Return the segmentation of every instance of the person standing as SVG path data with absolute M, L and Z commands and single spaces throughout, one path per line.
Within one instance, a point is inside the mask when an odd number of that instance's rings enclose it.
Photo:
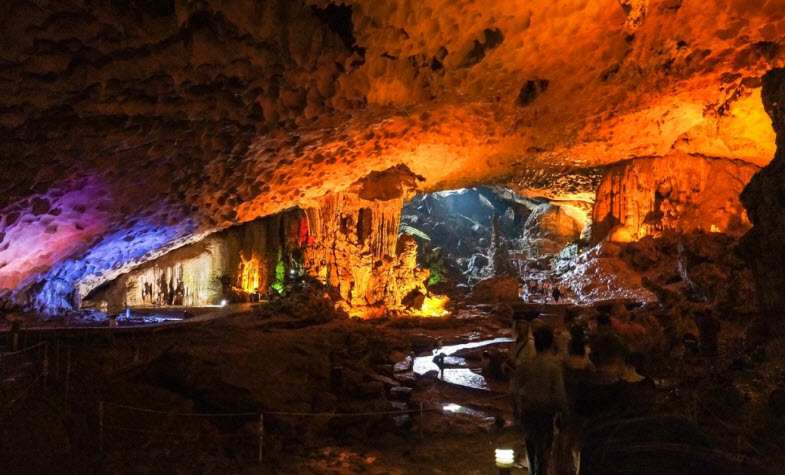
M 520 420 L 520 413 L 517 395 L 519 388 L 519 382 L 517 376 L 519 367 L 528 363 L 535 355 L 534 344 L 531 329 L 531 323 L 525 319 L 520 319 L 515 321 L 514 327 L 516 335 L 516 339 L 508 357 L 508 364 L 511 369 L 510 388 L 511 388 L 513 411 L 515 420 Z
M 547 326 L 535 330 L 534 336 L 535 356 L 525 364 L 519 365 L 516 369 L 516 392 L 515 396 L 521 414 L 523 430 L 531 473 L 535 475 L 547 475 L 554 430 L 554 425 L 559 415 L 565 412 L 567 404 L 565 387 L 561 362 L 555 352 L 553 332 Z
M 588 356 L 586 329 L 581 325 L 576 325 L 570 328 L 571 339 L 568 345 L 567 355 L 564 364 L 564 376 L 569 408 L 569 414 L 562 418 L 560 447 L 557 463 L 557 473 L 572 474 L 580 473 L 580 454 L 583 429 L 586 419 L 576 410 L 579 394 L 594 377 L 595 368 Z

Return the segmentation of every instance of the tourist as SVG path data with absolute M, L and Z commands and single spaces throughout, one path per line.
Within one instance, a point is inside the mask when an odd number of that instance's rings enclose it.
M 520 420 L 520 413 L 516 396 L 518 389 L 517 371 L 520 366 L 525 364 L 533 358 L 535 354 L 533 338 L 531 331 L 531 323 L 527 320 L 522 318 L 514 320 L 514 330 L 516 335 L 516 339 L 512 347 L 508 357 L 508 365 L 511 376 L 510 388 L 511 388 L 513 411 L 515 420 Z
M 534 343 L 536 354 L 532 359 L 516 368 L 516 378 L 517 384 L 515 396 L 521 415 L 523 430 L 529 462 L 530 472 L 535 475 L 547 475 L 551 447 L 553 440 L 553 427 L 557 417 L 565 411 L 567 403 L 561 362 L 554 351 L 553 334 L 550 328 L 542 327 L 534 332 Z
M 444 353 L 441 352 L 432 358 L 433 363 L 438 367 L 439 371 L 439 379 L 443 379 L 444 371 L 446 364 L 445 360 L 446 356 Z
M 514 322 L 514 328 L 516 336 L 511 356 L 511 360 L 514 368 L 517 368 L 519 362 L 523 360 L 530 360 L 535 354 L 533 336 L 531 330 L 531 322 L 525 319 L 519 319 Z
M 558 303 L 561 297 L 561 292 L 558 286 L 554 285 L 552 292 L 552 296 L 555 303 Z
M 571 337 L 564 365 L 564 375 L 569 411 L 562 419 L 560 439 L 558 444 L 557 473 L 572 474 L 579 474 L 580 460 L 581 436 L 586 419 L 575 410 L 580 393 L 593 378 L 596 370 L 588 355 L 586 329 L 580 325 L 576 325 L 570 328 Z
M 636 366 L 640 366 L 643 357 L 631 355 L 619 337 L 607 329 L 592 339 L 591 352 L 591 360 L 596 368 L 590 381 L 585 384 L 580 384 L 576 394 L 575 411 L 583 417 L 593 418 L 615 414 L 619 415 L 628 413 L 638 407 L 636 394 L 646 395 L 648 400 L 648 394 L 653 385 L 650 379 L 645 378 L 638 374 Z
M 622 365 L 628 353 L 627 345 L 613 328 L 610 315 L 606 313 L 600 313 L 596 318 L 596 326 L 595 333 L 590 342 L 590 346 L 592 350 L 591 357 L 592 361 L 599 370 L 599 365 L 597 359 L 604 357 L 601 353 L 608 350 L 619 353 L 620 361 Z

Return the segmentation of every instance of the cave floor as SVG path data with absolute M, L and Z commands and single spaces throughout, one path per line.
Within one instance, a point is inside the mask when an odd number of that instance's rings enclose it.
M 322 324 L 286 315 L 261 319 L 254 308 L 227 308 L 221 318 L 205 318 L 187 325 L 162 325 L 157 331 L 81 332 L 71 329 L 50 345 L 48 386 L 21 399 L 6 412 L 0 455 L 16 472 L 43 471 L 57 465 L 63 472 L 126 472 L 317 473 L 493 473 L 493 449 L 508 446 L 522 454 L 518 429 L 510 423 L 512 416 L 505 382 L 489 380 L 490 391 L 480 391 L 443 383 L 432 374 L 419 377 L 396 373 L 392 367 L 412 353 L 422 356 L 443 345 L 510 336 L 509 323 L 488 307 L 464 308 L 447 319 L 333 320 Z M 657 378 L 663 384 L 659 392 L 660 410 L 688 415 L 717 438 L 719 450 L 755 456 L 763 447 L 748 447 L 755 434 L 767 429 L 772 441 L 781 428 L 773 422 L 759 427 L 765 401 L 747 399 L 745 387 L 761 392 L 767 376 L 783 369 L 767 361 L 765 371 L 748 368 L 717 371 L 718 362 L 694 361 L 676 366 L 666 362 Z M 258 417 L 224 423 L 218 418 L 174 416 L 170 413 L 255 413 L 259 410 L 332 415 L 307 417 L 271 414 L 264 419 L 264 463 L 258 464 Z M 409 416 L 338 417 L 334 414 L 400 411 L 413 411 Z M 412 387 L 409 396 L 391 397 L 391 387 Z M 160 411 L 170 415 L 140 413 L 117 405 Z M 477 352 L 465 354 L 469 367 L 478 367 Z M 104 429 L 101 433 L 99 416 L 102 400 Z M 556 320 L 560 307 L 547 312 Z M 97 450 L 102 432 L 104 451 Z M 732 433 L 727 424 L 739 429 Z
M 193 433 L 206 432 L 190 445 L 181 440 L 161 444 L 154 432 L 172 432 L 171 420 L 148 420 L 128 428 L 127 414 L 107 412 L 106 451 L 100 458 L 95 452 L 97 440 L 96 416 L 100 401 L 171 412 L 236 412 L 248 398 L 253 406 L 275 411 L 334 412 L 390 411 L 396 409 L 383 394 L 391 385 L 373 385 L 368 376 L 386 378 L 384 371 L 412 351 L 422 355 L 443 344 L 510 335 L 506 324 L 483 313 L 454 319 L 408 319 L 381 321 L 336 320 L 316 326 L 287 316 L 260 319 L 251 306 L 231 306 L 211 312 L 203 312 L 187 323 L 116 329 L 47 325 L 25 331 L 31 342 L 57 337 L 57 357 L 50 356 L 51 373 L 48 390 L 24 399 L 12 410 L 11 427 L 17 424 L 64 436 L 67 452 L 51 453 L 60 467 L 92 466 L 125 472 L 130 464 L 154 471 L 164 461 L 178 467 L 197 459 L 211 467 L 229 467 L 230 471 L 258 472 L 253 444 L 223 450 L 236 453 L 201 453 L 213 427 L 197 426 Z M 295 469 L 313 473 L 354 473 L 358 470 L 380 473 L 448 473 L 492 467 L 493 441 L 509 437 L 511 428 L 496 430 L 492 418 L 441 411 L 446 404 L 463 404 L 495 414 L 509 412 L 504 394 L 463 390 L 431 379 L 424 383 L 413 380 L 403 383 L 415 386 L 409 406 L 417 409 L 421 401 L 427 409 L 421 432 L 416 416 L 398 426 L 386 419 L 363 422 L 364 429 L 346 436 L 333 430 L 319 435 L 323 422 L 315 420 L 316 429 L 301 421 L 269 421 L 264 466 L 277 473 L 289 473 Z M 8 459 L 26 468 L 31 461 L 27 454 L 44 441 L 19 439 L 20 446 Z M 214 404 L 203 401 L 216 396 L 199 393 L 212 384 L 229 386 L 235 393 Z M 349 374 L 344 388 L 330 388 L 329 369 L 338 362 Z M 182 379 L 157 367 L 171 355 L 189 363 L 172 371 L 187 375 Z M 289 434 L 289 423 L 298 428 L 303 438 Z M 56 429 L 43 423 L 54 417 Z M 27 410 L 43 418 L 37 419 L 24 414 Z M 71 372 L 66 376 L 66 353 Z M 50 413 L 53 401 L 59 412 Z M 446 456 L 452 452 L 469 456 Z M 69 385 L 67 397 L 61 392 Z M 277 431 L 285 434 L 279 441 Z

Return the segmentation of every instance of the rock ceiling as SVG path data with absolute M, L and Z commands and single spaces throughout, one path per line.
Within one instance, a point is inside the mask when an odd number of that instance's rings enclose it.
M 370 172 L 403 164 L 423 178 L 422 189 L 436 189 L 482 182 L 510 183 L 517 189 L 565 200 L 590 200 L 603 167 L 629 158 L 667 155 L 721 157 L 765 166 L 775 152 L 774 132 L 760 100 L 760 76 L 785 62 L 785 0 L 593 0 L 398 0 L 305 1 L 139 0 L 89 1 L 8 0 L 0 36 L 0 288 L 7 294 L 47 279 L 34 288 L 39 295 L 66 295 L 76 284 L 91 287 L 130 266 L 211 231 L 317 199 L 329 191 L 344 189 Z

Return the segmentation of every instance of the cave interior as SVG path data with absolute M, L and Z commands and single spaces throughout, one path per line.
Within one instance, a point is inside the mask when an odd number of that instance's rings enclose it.
M 554 474 L 779 473 L 785 436 L 785 1 L 611 0 L 505 1 L 223 0 L 9 0 L 0 33 L 0 460 L 11 473 L 157 472 L 284 473 L 545 473 L 533 457 L 516 384 L 538 357 L 556 361 L 568 396 L 547 456 Z M 554 340 L 552 350 L 533 348 L 545 332 Z M 576 376 L 577 359 L 591 366 L 590 376 Z

